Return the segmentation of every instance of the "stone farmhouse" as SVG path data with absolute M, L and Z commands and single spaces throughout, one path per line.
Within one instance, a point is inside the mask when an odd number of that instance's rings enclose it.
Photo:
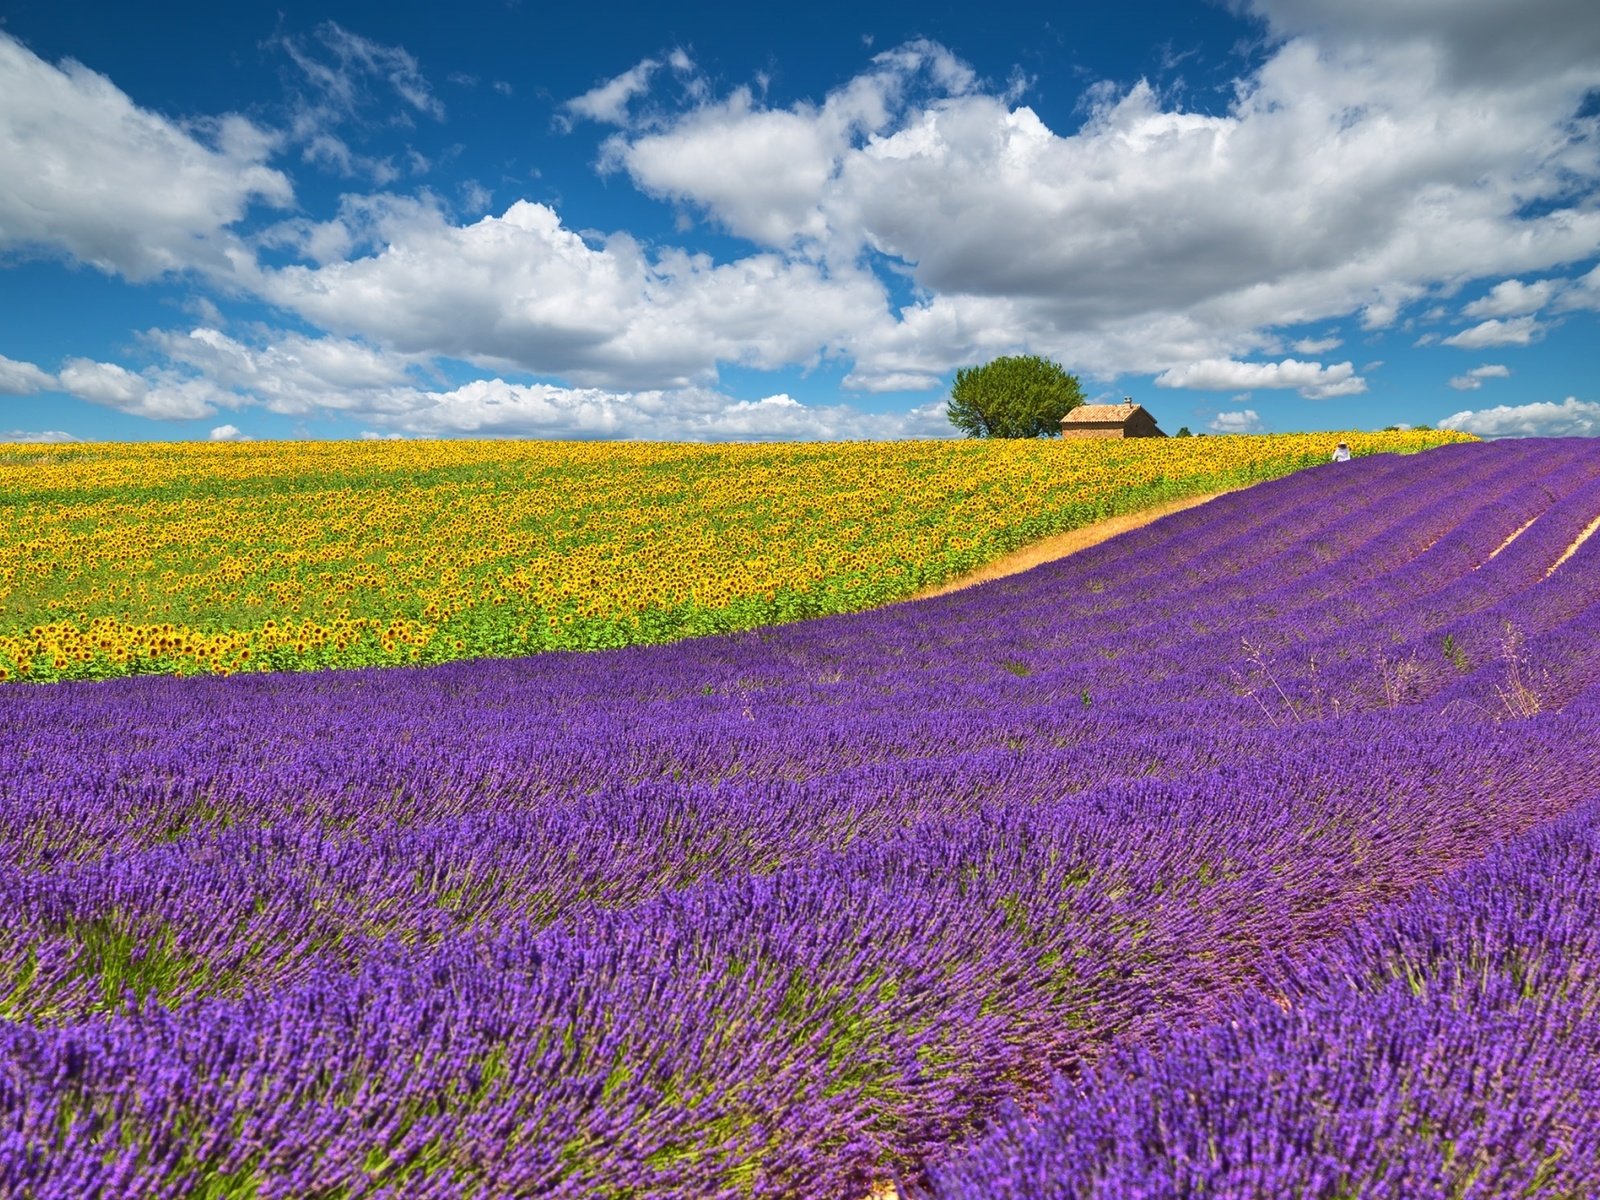
M 1063 438 L 1096 438 L 1167 437 L 1159 428 L 1153 415 L 1127 397 L 1122 403 L 1106 405 L 1081 405 L 1069 411 L 1061 420 L 1061 434 Z

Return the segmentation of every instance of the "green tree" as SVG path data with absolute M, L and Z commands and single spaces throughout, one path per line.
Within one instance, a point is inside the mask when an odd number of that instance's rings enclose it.
M 1185 425 L 1180 427 L 1174 437 L 1188 437 L 1192 436 L 1191 432 L 1188 426 Z
M 949 421 L 970 436 L 1016 438 L 1058 435 L 1062 416 L 1084 402 L 1078 379 L 1053 361 L 1035 355 L 998 358 L 982 366 L 957 370 L 948 407 Z

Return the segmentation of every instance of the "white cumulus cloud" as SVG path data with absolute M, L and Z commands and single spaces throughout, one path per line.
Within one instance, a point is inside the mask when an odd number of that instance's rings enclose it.
M 710 257 L 669 248 L 652 254 L 625 234 L 595 242 L 565 227 L 553 209 L 523 200 L 465 227 L 451 224 L 436 211 L 417 206 L 386 221 L 386 246 L 377 254 L 314 268 L 296 266 L 274 273 L 262 283 L 266 297 L 331 331 L 368 338 L 407 354 L 450 356 L 496 370 L 515 368 L 597 387 L 681 387 L 711 382 L 719 361 L 763 368 L 818 362 L 825 355 L 840 354 L 856 332 L 888 319 L 882 285 L 868 273 L 764 252 L 718 265 Z
M 1476 390 L 1482 387 L 1483 380 L 1489 378 L 1508 378 L 1512 372 L 1506 366 L 1498 364 L 1484 364 L 1460 376 L 1449 379 L 1449 386 L 1458 390 Z
M 1496 285 L 1485 296 L 1464 306 L 1461 313 L 1470 318 L 1501 318 L 1535 313 L 1548 304 L 1556 293 L 1557 285 L 1554 281 L 1546 280 L 1524 285 L 1520 280 L 1508 279 Z
M 137 281 L 192 267 L 227 273 L 254 259 L 230 229 L 255 201 L 283 207 L 294 199 L 288 178 L 265 165 L 274 138 L 241 116 L 227 116 L 185 127 L 138 107 L 103 76 L 71 60 L 51 66 L 6 33 L 0 33 L 0 249 L 46 248 Z
M 218 391 L 281 414 L 300 415 L 342 410 L 373 411 L 401 408 L 414 386 L 409 371 L 416 360 L 374 348 L 358 341 L 333 337 L 312 338 L 296 333 L 283 334 L 260 345 L 246 343 L 207 326 L 183 333 L 164 329 L 148 333 L 145 341 L 165 357 L 167 378 L 180 371 L 186 379 L 201 380 Z
M 1468 432 L 1487 438 L 1530 436 L 1600 436 L 1600 403 L 1580 401 L 1571 395 L 1561 402 L 1536 402 L 1515 406 L 1499 406 L 1487 409 L 1457 412 L 1438 422 L 1441 428 Z
M 1544 326 L 1530 315 L 1507 319 L 1491 318 L 1449 337 L 1443 339 L 1442 344 L 1467 349 L 1476 349 L 1499 346 L 1528 346 L 1543 336 Z
M 61 387 L 79 398 L 157 420 L 204 417 L 221 407 L 306 416 L 336 412 L 369 424 L 372 436 L 525 436 L 551 438 L 691 440 L 844 439 L 954 436 L 942 399 L 907 412 L 869 413 L 845 404 L 806 404 L 782 392 L 748 400 L 704 385 L 656 389 L 613 389 L 479 379 L 449 389 L 429 385 L 435 364 L 354 340 L 277 331 L 247 342 L 205 326 L 188 331 L 152 330 L 142 339 L 160 360 L 138 373 L 114 363 L 72 360 L 60 372 Z M 231 422 L 211 429 L 211 440 L 250 440 Z
M 155 419 L 190 419 L 213 415 L 218 406 L 236 407 L 240 401 L 206 379 L 180 376 L 169 371 L 133 372 L 117 364 L 79 358 L 68 361 L 58 374 L 61 389 L 76 397 L 133 415 Z
M 1581 277 L 1573 281 L 1561 294 L 1557 307 L 1566 311 L 1581 310 L 1600 311 L 1600 266 L 1597 266 Z
M 1245 409 L 1241 411 L 1224 412 L 1217 415 L 1209 422 L 1209 429 L 1215 433 L 1230 434 L 1253 433 L 1262 431 L 1264 427 L 1257 412 L 1251 409 Z
M 1248 0 L 1248 7 L 1265 18 L 1282 37 L 1312 36 L 1327 44 L 1357 47 L 1424 45 L 1435 55 L 1444 82 L 1460 86 L 1485 83 L 1538 86 L 1559 79 L 1584 78 L 1600 58 L 1600 25 L 1588 0 L 1520 0 L 1514 5 L 1498 0 L 1261 0 Z
M 954 61 L 927 42 L 885 56 L 819 104 L 768 105 L 749 87 L 695 107 L 643 134 L 614 136 L 603 159 L 649 193 L 701 210 L 734 233 L 775 248 L 844 262 L 867 250 L 902 265 L 921 294 L 890 321 L 873 323 L 850 342 L 857 382 L 943 372 L 980 349 L 1034 348 L 1095 373 L 1156 372 L 1184 362 L 1271 350 L 1286 327 L 1357 314 L 1370 330 L 1395 324 L 1407 304 L 1469 281 L 1587 259 L 1600 243 L 1600 211 L 1581 202 L 1600 174 L 1571 115 L 1589 87 L 1600 84 L 1598 62 L 1574 52 L 1556 22 L 1507 36 L 1538 40 L 1562 72 L 1528 75 L 1520 61 L 1467 73 L 1457 69 L 1477 43 L 1442 21 L 1398 24 L 1381 11 L 1268 6 L 1282 37 L 1223 113 L 1176 111 L 1147 83 L 1091 88 L 1089 119 L 1068 134 L 1051 129 L 1033 110 L 952 72 L 946 89 L 938 63 Z M 1323 353 L 1327 338 L 1304 338 L 1301 354 Z M 1517 300 L 1529 304 L 1542 288 L 1531 283 Z M 1528 216 L 1534 198 L 1551 210 Z M 1496 28 L 1516 23 L 1481 13 Z
M 1356 374 L 1351 362 L 1328 365 L 1289 358 L 1278 362 L 1256 363 L 1219 359 L 1204 360 L 1169 369 L 1156 376 L 1156 386 L 1217 391 L 1239 389 L 1273 389 L 1294 388 L 1304 397 L 1317 399 L 1362 393 L 1366 390 L 1365 380 Z
M 601 166 L 690 217 L 704 217 L 750 245 L 717 255 L 573 226 L 552 208 L 523 198 L 479 219 L 459 220 L 434 193 L 346 195 L 336 215 L 297 212 L 245 246 L 235 232 L 251 203 L 290 203 L 288 180 L 267 166 L 274 138 L 240 117 L 179 125 L 138 108 L 108 81 L 72 63 L 52 67 L 0 34 L 0 248 L 47 246 L 136 279 L 201 266 L 305 321 L 313 334 L 224 337 L 217 328 L 151 336 L 167 365 L 135 374 L 80 358 L 62 373 L 79 395 L 153 415 L 259 404 L 285 413 L 361 412 L 379 429 L 498 427 L 505 413 L 528 428 L 644 428 L 652 397 L 674 397 L 675 429 L 693 429 L 703 400 L 709 437 L 748 419 L 776 429 L 867 420 L 861 413 L 730 397 L 718 390 L 719 368 L 842 367 L 850 392 L 936 391 L 950 370 L 1007 353 L 1042 353 L 1085 375 L 1153 375 L 1162 386 L 1241 391 L 1289 387 L 1315 399 L 1362 393 L 1367 383 L 1351 363 L 1324 364 L 1335 319 L 1383 330 L 1479 281 L 1495 286 L 1461 311 L 1477 324 L 1444 340 L 1462 348 L 1530 344 L 1545 331 L 1534 313 L 1600 307 L 1600 268 L 1574 283 L 1537 277 L 1593 261 L 1600 239 L 1593 118 L 1575 116 L 1600 74 L 1578 0 L 1530 0 L 1512 15 L 1500 1 L 1240 0 L 1269 23 L 1269 37 L 1225 104 L 1208 113 L 1181 109 L 1146 81 L 1088 86 L 1078 123 L 1059 128 L 934 42 L 916 41 L 866 59 L 856 76 L 811 102 L 771 103 L 763 79 L 717 93 L 682 50 L 656 54 L 567 103 L 562 113 L 618 126 L 602 145 Z M 415 58 L 329 24 L 300 41 L 280 39 L 303 78 L 303 105 L 284 145 L 341 169 L 362 170 L 351 142 L 380 99 L 405 116 L 444 116 Z M 558 384 L 504 383 L 479 397 L 440 388 L 464 363 L 505 378 L 544 377 Z M 674 110 L 639 100 L 670 72 L 678 84 Z M 427 168 L 415 162 L 370 166 L 374 179 Z M 267 249 L 300 255 L 289 268 L 255 256 Z M 37 161 L 58 169 L 41 183 Z
M 712 389 L 698 388 L 614 392 L 595 388 L 570 388 L 546 384 L 513 384 L 497 378 L 475 381 L 449 391 L 418 393 L 412 408 L 376 416 L 379 423 L 391 431 L 417 435 L 535 436 L 539 437 L 674 440 L 824 440 L 953 436 L 942 401 L 904 413 L 872 414 L 842 405 L 806 405 L 783 393 L 742 401 Z
M 620 135 L 608 141 L 603 162 L 612 169 L 623 169 L 648 193 L 701 206 L 734 233 L 774 247 L 828 234 L 830 222 L 821 209 L 825 193 L 842 160 L 862 138 L 887 129 L 901 111 L 904 97 L 920 78 L 951 94 L 960 94 L 973 84 L 972 72 L 944 47 L 923 40 L 875 56 L 870 69 L 829 94 L 820 105 L 801 103 L 788 108 L 771 108 L 758 103 L 750 87 L 736 88 L 724 101 L 700 105 L 684 114 L 665 131 L 629 138 Z
M 16 360 L 0 355 L 0 395 L 27 395 L 52 388 L 56 382 L 55 378 L 30 362 Z

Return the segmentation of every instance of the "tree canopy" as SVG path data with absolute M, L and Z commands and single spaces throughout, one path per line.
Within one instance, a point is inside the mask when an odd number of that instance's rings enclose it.
M 997 358 L 985 365 L 957 370 L 948 407 L 949 421 L 970 436 L 1018 438 L 1059 435 L 1062 416 L 1084 402 L 1078 379 L 1055 362 L 1035 355 Z

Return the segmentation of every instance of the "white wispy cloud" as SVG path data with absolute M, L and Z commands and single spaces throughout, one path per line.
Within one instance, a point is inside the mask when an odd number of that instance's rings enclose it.
M 1569 395 L 1563 402 L 1540 402 L 1457 412 L 1438 422 L 1441 428 L 1468 432 L 1487 438 L 1526 436 L 1600 436 L 1600 403 L 1581 401 Z
M 409 110 L 443 121 L 446 109 L 423 74 L 415 57 L 402 47 L 385 45 L 349 31 L 332 20 L 318 24 L 313 38 L 284 36 L 279 43 L 303 76 L 320 109 L 352 118 L 375 103 L 371 91 L 374 84 L 385 85 L 385 95 L 391 94 Z
M 83 439 L 66 431 L 54 430 L 34 431 L 18 430 L 0 431 L 0 442 L 11 443 L 65 444 L 78 442 Z
M 1578 279 L 1572 281 L 1562 292 L 1556 306 L 1565 311 L 1587 310 L 1600 312 L 1600 266 L 1597 266 Z
M 1465 349 L 1477 349 L 1499 346 L 1527 346 L 1540 339 L 1546 328 L 1531 315 L 1506 319 L 1492 318 L 1442 340 L 1442 344 Z
M 648 91 L 651 77 L 663 65 L 654 58 L 645 58 L 628 70 L 565 102 L 561 107 L 570 116 L 613 125 L 627 124 L 629 104 L 633 98 Z
M 383 187 L 408 174 L 422 174 L 431 164 L 415 150 L 409 150 L 400 165 L 390 156 L 366 155 L 349 143 L 351 130 L 357 138 L 373 126 L 409 125 L 416 114 L 443 122 L 447 112 L 414 57 L 404 47 L 381 44 L 353 32 L 332 21 L 325 21 L 309 36 L 283 36 L 275 41 L 298 70 L 301 86 L 295 91 L 290 116 L 290 139 L 300 146 L 303 160 L 346 176 L 364 176 Z
M 1483 380 L 1490 378 L 1508 378 L 1511 373 L 1508 367 L 1498 364 L 1484 364 L 1448 381 L 1451 387 L 1458 390 L 1476 390 L 1482 387 Z
M 657 119 L 653 109 L 647 106 L 640 115 L 632 111 L 633 100 L 648 94 L 659 71 L 665 68 L 674 76 L 682 98 L 697 105 L 708 93 L 708 84 L 688 52 L 680 47 L 674 47 L 663 56 L 644 58 L 627 70 L 604 81 L 587 91 L 562 103 L 555 119 L 558 128 L 570 132 L 578 121 L 585 120 L 626 128 L 647 128 Z
M 1328 365 L 1289 358 L 1278 362 L 1259 363 L 1217 359 L 1204 360 L 1169 369 L 1155 376 L 1156 386 L 1171 388 L 1186 388 L 1215 391 L 1237 389 L 1295 389 L 1304 397 L 1317 399 L 1362 393 L 1366 390 L 1365 379 L 1355 374 L 1352 362 Z
M 1314 355 L 1326 353 L 1339 347 L 1342 343 L 1342 339 L 1336 336 L 1329 336 L 1318 338 L 1306 338 L 1297 340 L 1291 343 L 1291 348 L 1300 354 Z

